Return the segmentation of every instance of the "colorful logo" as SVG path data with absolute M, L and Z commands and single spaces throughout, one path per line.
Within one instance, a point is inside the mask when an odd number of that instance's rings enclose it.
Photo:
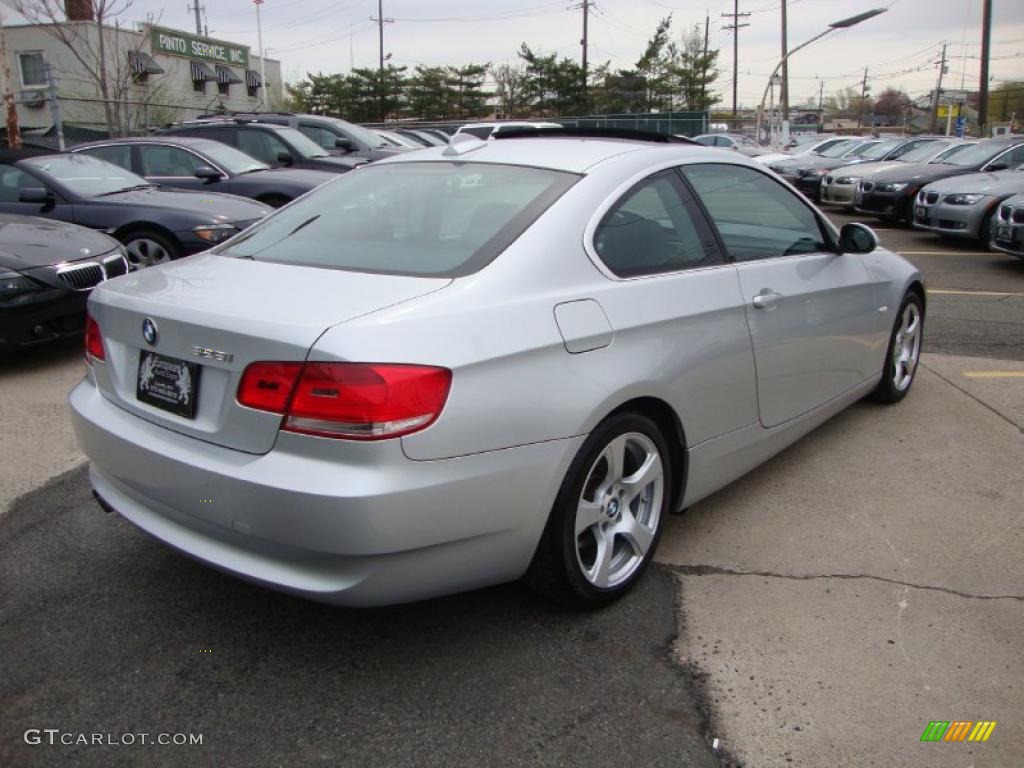
M 921 742 L 935 742 L 939 741 L 956 742 L 968 741 L 973 742 L 983 742 L 989 739 L 997 723 L 996 721 L 930 721 L 920 738 Z

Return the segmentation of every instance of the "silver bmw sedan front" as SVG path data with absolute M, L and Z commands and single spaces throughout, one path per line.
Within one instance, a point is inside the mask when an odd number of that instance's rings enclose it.
M 366 167 L 323 186 L 210 252 L 110 281 L 92 293 L 86 339 L 87 375 L 71 396 L 74 424 L 98 499 L 145 531 L 202 562 L 269 587 L 341 605 L 374 605 L 413 600 L 522 578 L 548 595 L 592 608 L 618 598 L 636 582 L 653 556 L 666 516 L 721 488 L 865 394 L 896 403 L 911 387 L 921 346 L 925 306 L 921 276 L 859 224 L 836 232 L 811 204 L 761 167 L 735 153 L 678 144 L 569 135 L 482 141 L 470 137 Z

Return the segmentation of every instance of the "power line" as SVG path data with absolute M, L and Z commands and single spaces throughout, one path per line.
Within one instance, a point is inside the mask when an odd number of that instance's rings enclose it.
M 749 26 L 749 22 L 740 24 L 739 18 L 748 18 L 751 13 L 740 13 L 738 10 L 738 0 L 734 0 L 734 9 L 732 13 L 721 13 L 722 17 L 731 17 L 734 22 L 730 25 L 723 25 L 723 29 L 732 29 L 734 34 L 733 41 L 733 88 L 732 111 L 734 118 L 737 113 L 738 73 L 738 33 L 740 28 Z

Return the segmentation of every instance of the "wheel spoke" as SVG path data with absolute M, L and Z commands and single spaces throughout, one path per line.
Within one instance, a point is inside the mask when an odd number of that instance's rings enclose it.
M 614 537 L 609 531 L 605 531 L 595 527 L 594 532 L 597 548 L 594 563 L 587 575 L 590 581 L 597 586 L 601 587 L 609 585 L 610 580 L 611 566 L 614 549 Z
M 653 540 L 654 532 L 639 522 L 633 515 L 629 509 L 625 508 L 622 512 L 620 520 L 608 533 L 621 536 L 629 542 L 637 556 L 641 557 L 645 555 L 649 549 Z
M 623 477 L 627 439 L 623 434 L 611 441 L 602 453 L 602 457 L 606 460 L 608 469 L 608 476 L 605 481 L 618 481 Z
M 577 537 L 587 529 L 600 522 L 603 518 L 602 510 L 599 503 L 586 500 L 581 500 L 578 505 L 576 517 L 575 533 Z
M 648 454 L 640 468 L 630 476 L 623 479 L 622 484 L 626 492 L 626 507 L 630 504 L 654 482 L 661 480 L 663 473 L 660 456 L 655 452 Z

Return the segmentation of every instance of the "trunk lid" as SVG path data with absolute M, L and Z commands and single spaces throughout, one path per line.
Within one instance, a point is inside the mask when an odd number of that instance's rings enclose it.
M 331 326 L 445 288 L 452 280 L 371 274 L 260 262 L 207 253 L 158 267 L 141 270 L 101 285 L 90 297 L 90 311 L 101 328 L 107 361 L 94 367 L 98 387 L 108 399 L 140 417 L 183 434 L 242 451 L 261 455 L 273 447 L 282 417 L 238 405 L 236 398 L 238 384 L 245 367 L 253 361 L 302 361 L 321 334 Z M 177 393 L 194 395 L 194 416 L 180 415 L 139 399 L 137 392 L 141 365 L 147 352 L 198 365 L 194 373 L 176 379 Z M 156 327 L 155 343 L 148 343 L 142 330 L 147 319 Z

